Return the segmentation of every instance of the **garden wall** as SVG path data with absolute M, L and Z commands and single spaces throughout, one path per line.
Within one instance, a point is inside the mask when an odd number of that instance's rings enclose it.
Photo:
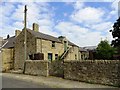
M 25 74 L 34 75 L 49 76 L 53 76 L 64 77 L 66 79 L 76 80 L 85 82 L 94 83 L 103 84 L 107 85 L 120 86 L 120 60 L 96 60 L 92 61 L 94 60 L 78 61 L 63 61 L 65 62 L 59 61 L 53 61 L 51 62 L 43 60 L 26 60 Z
M 26 74 L 33 75 L 37 75 L 40 76 L 38 75 L 44 76 L 48 76 L 49 75 L 48 66 L 48 61 L 44 60 L 26 60 L 25 73 Z
M 55 61 L 49 62 L 49 75 L 52 76 L 63 77 L 64 75 L 64 65 L 63 61 L 57 61 L 59 60 Z
M 65 79 L 69 79 L 81 81 L 92 83 L 106 84 L 107 85 L 120 86 L 120 60 L 99 60 L 91 61 L 93 60 L 88 60 L 86 61 L 65 61 L 64 64 L 64 77 Z

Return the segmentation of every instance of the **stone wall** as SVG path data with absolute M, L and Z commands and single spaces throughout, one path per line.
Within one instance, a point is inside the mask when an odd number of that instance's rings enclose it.
M 80 56 L 79 55 L 79 48 L 76 46 L 69 46 L 70 48 L 69 52 L 68 53 L 68 54 L 64 60 L 66 61 L 67 59 L 67 61 L 70 60 L 81 60 Z
M 92 61 L 94 60 L 80 61 L 73 61 L 75 60 L 67 61 L 55 61 L 51 62 L 43 60 L 28 60 L 26 61 L 25 74 L 34 75 L 51 76 L 64 77 L 62 78 L 68 79 L 81 81 L 90 83 L 103 84 L 107 85 L 120 86 L 120 60 L 98 60 Z
M 40 76 L 38 75 L 47 76 L 49 75 L 48 68 L 48 61 L 42 60 L 26 60 L 25 73 L 26 74 L 33 75 L 37 75 Z
M 64 51 L 64 48 L 62 43 L 59 43 L 55 42 L 55 47 L 52 47 L 52 41 L 41 39 L 43 40 L 37 39 L 37 52 L 41 52 L 44 53 L 44 59 L 47 60 L 48 60 L 48 53 L 52 53 L 52 60 L 55 60 L 55 54 L 61 55 Z M 41 48 L 40 49 L 40 47 L 41 47 Z
M 14 49 L 12 48 L 10 49 L 2 49 L 2 54 L 1 52 L 2 60 L 2 71 L 6 71 L 14 68 Z
M 0 72 L 2 72 L 2 52 L 0 50 Z
M 24 61 L 24 57 L 25 53 L 24 49 L 25 51 L 24 46 L 24 30 L 17 36 L 15 46 L 15 67 L 13 67 L 17 70 L 18 69 L 23 69 Z M 27 31 L 27 51 L 26 49 L 27 55 L 26 53 L 28 59 L 29 54 L 32 54 L 36 53 L 36 42 L 35 38 L 31 33 Z
M 63 76 L 64 74 L 64 70 L 63 72 L 64 68 L 63 69 L 64 64 L 63 61 L 52 61 L 52 62 L 44 60 L 26 60 L 25 69 L 25 74 L 34 75 L 50 76 L 64 77 Z
M 120 86 L 120 60 L 98 60 L 94 61 L 89 60 L 85 61 L 65 61 L 64 64 L 64 77 L 65 79 L 69 79 L 81 81 L 92 83 L 106 84 L 107 85 Z
M 64 75 L 64 65 L 63 61 L 59 61 L 57 60 L 55 61 L 49 62 L 49 75 L 52 76 L 63 77 Z
M 0 38 L 0 48 L 2 46 L 3 42 L 3 38 L 1 36 Z
M 53 59 L 51 60 L 55 60 L 55 54 L 59 54 L 57 55 L 60 56 L 64 53 L 64 44 L 63 43 L 55 42 L 55 47 L 52 47 L 52 41 L 48 40 L 40 39 L 36 39 L 36 44 L 37 50 L 36 48 L 37 52 L 44 53 L 44 59 L 47 60 L 48 58 L 48 53 L 52 53 L 52 54 Z M 78 53 L 80 52 L 78 50 L 80 49 L 76 46 L 72 46 L 70 45 L 68 46 L 72 48 L 71 49 L 66 58 L 64 59 L 67 60 L 75 60 L 75 54 L 76 56 L 76 60 L 79 60 L 80 59 Z

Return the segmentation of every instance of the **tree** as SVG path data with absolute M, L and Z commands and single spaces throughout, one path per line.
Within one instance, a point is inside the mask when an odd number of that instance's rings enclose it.
M 113 26 L 113 30 L 110 30 L 111 33 L 112 31 L 112 35 L 114 39 L 114 41 L 113 39 L 111 45 L 115 47 L 117 49 L 116 52 L 115 57 L 116 59 L 120 59 L 120 16 L 116 21 Z
M 112 40 L 112 44 L 111 45 L 115 47 L 120 47 L 120 16 L 117 21 L 116 19 L 116 21 L 113 26 L 113 30 L 111 30 L 109 31 L 113 33 L 112 34 L 113 38 L 115 38 L 115 40 Z
M 106 60 L 111 59 L 113 58 L 113 53 L 114 55 L 115 50 L 108 42 L 107 40 L 103 40 L 105 41 L 101 41 L 98 45 L 96 53 L 97 59 L 105 59 L 103 60 L 108 59 Z

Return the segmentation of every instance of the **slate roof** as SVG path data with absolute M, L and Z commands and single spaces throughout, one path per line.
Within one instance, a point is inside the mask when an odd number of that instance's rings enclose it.
M 41 33 L 42 32 L 38 32 L 28 29 L 27 30 L 37 38 L 46 39 L 47 40 L 54 41 L 60 43 L 62 42 L 56 37 L 54 37 L 50 35 Z M 69 41 L 68 40 L 68 44 L 73 46 L 77 46 L 77 45 Z
M 91 50 L 96 50 L 97 46 L 86 46 L 88 47 L 83 47 L 84 49 Z
M 56 37 L 55 37 L 45 34 L 38 32 L 28 29 L 27 30 L 37 38 L 45 39 L 47 40 L 59 42 L 61 41 Z
M 40 32 L 33 31 L 33 30 L 27 29 L 30 33 L 33 34 L 36 38 L 46 39 L 46 40 L 54 41 L 60 43 L 62 42 L 57 37 L 54 37 L 50 35 L 44 34 Z M 17 38 L 14 36 L 7 39 L 4 39 L 4 44 L 6 45 L 3 48 L 13 48 L 15 44 L 15 39 Z M 68 41 L 68 43 L 69 45 L 76 46 L 78 46 L 73 43 L 72 42 Z M 8 41 L 8 42 L 7 41 Z M 7 42 L 7 43 L 6 42 Z M 6 43 L 6 44 L 5 43 Z
M 7 39 L 4 39 L 4 44 L 6 45 L 3 48 L 13 48 L 15 43 L 15 36 L 11 37 Z M 7 43 L 5 44 L 6 41 Z M 7 41 L 8 41 L 8 42 Z
M 78 48 L 81 49 L 79 51 L 83 52 L 87 52 L 87 49 L 85 49 L 82 47 Z

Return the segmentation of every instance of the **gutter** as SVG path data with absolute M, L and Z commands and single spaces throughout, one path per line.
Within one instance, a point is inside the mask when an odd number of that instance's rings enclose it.
M 8 42 L 7 40 L 2 46 L 1 48 L 0 46 L 0 52 L 1 50 Z

